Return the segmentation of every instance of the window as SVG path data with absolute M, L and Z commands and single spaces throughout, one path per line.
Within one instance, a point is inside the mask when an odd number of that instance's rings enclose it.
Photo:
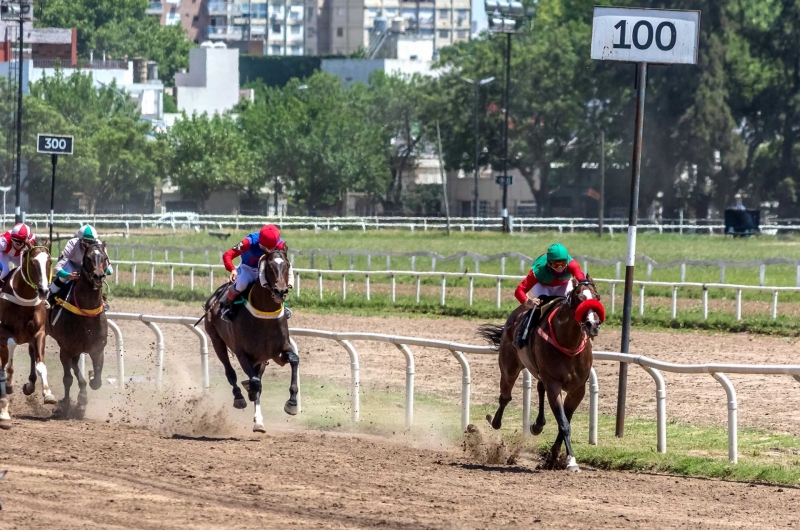
M 289 13 L 289 18 L 292 20 L 301 20 L 303 15 L 303 7 L 301 6 L 292 6 Z
M 343 8 L 337 8 L 337 16 L 339 17 L 343 17 L 345 14 L 345 9 Z
M 307 35 L 312 38 L 315 37 L 316 33 L 315 32 L 316 30 L 317 29 L 312 26 L 309 26 L 307 29 Z
M 456 38 L 459 39 L 464 40 L 468 39 L 469 33 L 467 30 L 458 30 L 456 33 Z
M 301 26 L 297 25 L 292 25 L 290 31 L 292 35 L 300 35 L 301 33 Z
M 464 9 L 460 9 L 456 11 L 456 17 L 458 18 L 469 19 L 470 17 L 470 10 Z
M 281 47 L 276 45 L 272 45 L 270 51 L 272 56 L 273 55 L 280 55 L 282 54 Z
M 378 13 L 379 9 L 377 8 L 367 8 L 367 10 L 368 18 L 373 19 L 378 16 Z
M 336 31 L 337 38 L 338 37 L 343 37 L 344 32 L 342 27 L 338 27 Z
M 199 21 L 199 16 L 195 15 L 193 18 L 193 23 L 195 23 Z
M 433 9 L 419 9 L 420 24 L 434 24 L 434 13 Z
M 252 4 L 252 17 L 258 19 L 266 19 L 268 10 L 267 8 L 267 4 Z
M 283 4 L 274 3 L 270 5 L 270 10 L 273 14 L 278 16 L 281 17 L 283 16 Z
M 386 8 L 382 11 L 384 11 L 384 15 L 388 18 L 392 18 L 396 17 L 397 13 L 397 9 L 395 8 Z
M 314 8 L 309 7 L 307 10 L 306 20 L 311 21 L 313 18 L 314 12 Z
M 171 12 L 167 14 L 166 21 L 166 25 L 179 25 L 180 23 L 180 14 Z
M 274 20 L 272 26 L 271 24 L 271 29 L 272 33 L 279 34 L 281 33 L 282 29 L 281 24 L 278 22 L 274 22 Z
M 449 19 L 450 15 L 450 10 L 446 9 L 439 9 L 439 15 L 438 15 L 440 19 Z
M 419 30 L 419 34 L 422 35 L 429 36 L 433 36 L 435 32 L 433 28 L 422 28 Z
M 302 47 L 300 46 L 291 46 L 290 48 L 292 56 L 293 55 L 302 55 Z
M 450 31 L 448 30 L 440 30 L 439 33 L 439 38 L 444 39 L 449 39 L 450 37 Z

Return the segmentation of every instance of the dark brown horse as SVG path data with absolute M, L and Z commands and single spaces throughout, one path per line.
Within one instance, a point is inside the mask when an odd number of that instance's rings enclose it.
M 51 392 L 47 378 L 47 369 L 44 362 L 45 348 L 45 330 L 46 308 L 45 301 L 48 294 L 48 282 L 51 263 L 48 248 L 50 242 L 46 240 L 34 245 L 26 245 L 21 252 L 21 265 L 11 272 L 0 290 L 0 428 L 10 429 L 11 423 L 7 393 L 14 392 L 11 383 L 14 370 L 9 351 L 9 340 L 18 345 L 27 343 L 31 362 L 31 369 L 28 383 L 22 386 L 24 395 L 31 395 L 34 391 L 38 373 L 42 380 L 43 396 L 45 404 L 54 404 L 58 402 Z
M 94 391 L 102 386 L 102 373 L 104 362 L 104 350 L 107 343 L 107 321 L 103 305 L 103 286 L 109 264 L 109 260 L 104 243 L 93 243 L 86 246 L 79 278 L 64 289 L 65 299 L 56 298 L 58 304 L 49 309 L 45 332 L 58 342 L 63 370 L 64 397 L 60 404 L 60 413 L 65 419 L 71 416 L 79 419 L 83 418 L 88 400 L 87 383 L 79 367 L 80 354 L 86 353 L 90 356 L 93 366 L 93 375 L 89 384 Z M 71 411 L 70 392 L 73 381 L 71 370 L 78 379 L 79 391 L 76 410 Z
M 584 281 L 571 280 L 572 288 L 566 298 L 558 299 L 539 321 L 537 327 L 529 333 L 527 345 L 519 351 L 514 345 L 514 339 L 517 328 L 524 320 L 525 309 L 522 305 L 511 313 L 504 326 L 485 325 L 480 327 L 480 334 L 494 345 L 499 351 L 499 364 L 501 373 L 499 407 L 494 416 L 487 415 L 487 419 L 495 430 L 501 427 L 504 409 L 512 399 L 512 389 L 522 369 L 526 367 L 538 381 L 537 388 L 539 399 L 538 417 L 530 429 L 532 434 L 537 435 L 541 433 L 545 424 L 544 409 L 544 397 L 546 393 L 552 411 L 558 424 L 558 435 L 551 451 L 550 466 L 555 465 L 563 442 L 567 452 L 567 470 L 579 471 L 571 445 L 571 418 L 584 396 L 593 360 L 591 339 L 597 336 L 604 315 L 596 289 L 589 275 Z M 566 392 L 566 398 L 562 398 L 562 391 Z
M 289 332 L 283 305 L 289 290 L 289 264 L 285 251 L 273 250 L 265 255 L 259 262 L 258 279 L 247 294 L 246 306 L 232 322 L 221 318 L 219 301 L 229 284 L 224 285 L 206 302 L 205 329 L 221 362 L 225 368 L 226 378 L 233 388 L 234 401 L 233 406 L 240 409 L 246 408 L 246 402 L 238 385 L 236 373 L 230 362 L 228 354 L 229 349 L 237 358 L 248 379 L 242 382 L 248 392 L 248 397 L 254 404 L 255 410 L 253 431 L 265 432 L 260 404 L 260 398 L 262 386 L 261 378 L 270 359 L 280 366 L 290 363 L 291 369 L 290 397 L 283 409 L 290 415 L 297 415 L 297 373 L 299 365 L 299 358 L 292 348 L 289 339 Z

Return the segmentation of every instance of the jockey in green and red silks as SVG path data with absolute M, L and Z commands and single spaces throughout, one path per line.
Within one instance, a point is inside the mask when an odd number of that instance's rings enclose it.
M 223 312 L 223 317 L 229 320 L 235 316 L 237 306 L 232 303 L 252 283 L 258 279 L 258 267 L 259 261 L 266 253 L 276 249 L 288 251 L 286 244 L 281 238 L 279 229 L 274 225 L 270 224 L 264 226 L 260 231 L 249 234 L 238 244 L 223 254 L 223 263 L 230 276 L 231 286 L 227 289 L 226 294 L 221 301 Z M 288 287 L 292 290 L 294 277 L 290 262 Z M 233 261 L 237 257 L 241 258 L 238 268 L 234 266 Z M 289 309 L 285 308 L 288 319 L 291 315 Z

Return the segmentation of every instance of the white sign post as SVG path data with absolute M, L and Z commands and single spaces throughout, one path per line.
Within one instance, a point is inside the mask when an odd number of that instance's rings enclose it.
M 697 64 L 698 56 L 700 12 L 608 7 L 594 7 L 591 53 L 591 58 L 597 60 L 636 63 L 636 87 L 637 91 L 629 218 L 627 256 L 624 293 L 621 352 L 629 352 L 638 209 L 641 163 L 645 93 L 648 63 L 663 64 Z M 628 363 L 620 363 L 616 427 L 616 437 L 623 437 L 627 384 Z

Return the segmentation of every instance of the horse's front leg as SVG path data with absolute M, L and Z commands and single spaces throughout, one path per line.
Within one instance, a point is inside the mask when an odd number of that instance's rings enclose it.
M 561 392 L 563 387 L 560 382 L 552 381 L 548 381 L 545 385 L 546 392 L 551 409 L 558 425 L 558 434 L 551 450 L 551 463 L 554 467 L 559 457 L 562 441 L 565 445 L 567 450 L 567 470 L 572 471 L 579 471 L 571 445 L 571 429 L 570 420 L 567 416 Z M 570 411 L 569 417 L 571 418 L 574 408 Z
M 43 330 L 36 334 L 33 340 L 29 343 L 28 347 L 32 365 L 31 376 L 31 392 L 35 389 L 36 373 L 42 380 L 42 387 L 43 399 L 45 404 L 54 404 L 58 403 L 49 386 L 47 368 L 44 362 L 45 350 L 45 343 L 46 335 Z
M 9 351 L 6 345 L 0 341 L 0 429 L 7 430 L 11 428 L 11 418 L 9 408 L 9 401 L 7 397 L 7 383 L 5 367 L 9 359 Z
M 266 431 L 265 427 L 264 427 L 260 401 L 262 387 L 259 386 L 254 402 L 254 419 L 253 430 L 254 432 L 265 433 Z M 263 362 L 255 367 L 260 382 L 266 367 L 266 362 Z
M 289 389 L 290 393 L 290 397 L 285 404 L 284 409 L 285 412 L 290 415 L 296 415 L 298 412 L 298 407 L 297 396 L 299 389 L 298 379 L 299 365 L 299 357 L 293 350 L 289 350 L 282 353 L 282 355 L 286 361 L 290 364 L 291 370 L 291 380 Z

